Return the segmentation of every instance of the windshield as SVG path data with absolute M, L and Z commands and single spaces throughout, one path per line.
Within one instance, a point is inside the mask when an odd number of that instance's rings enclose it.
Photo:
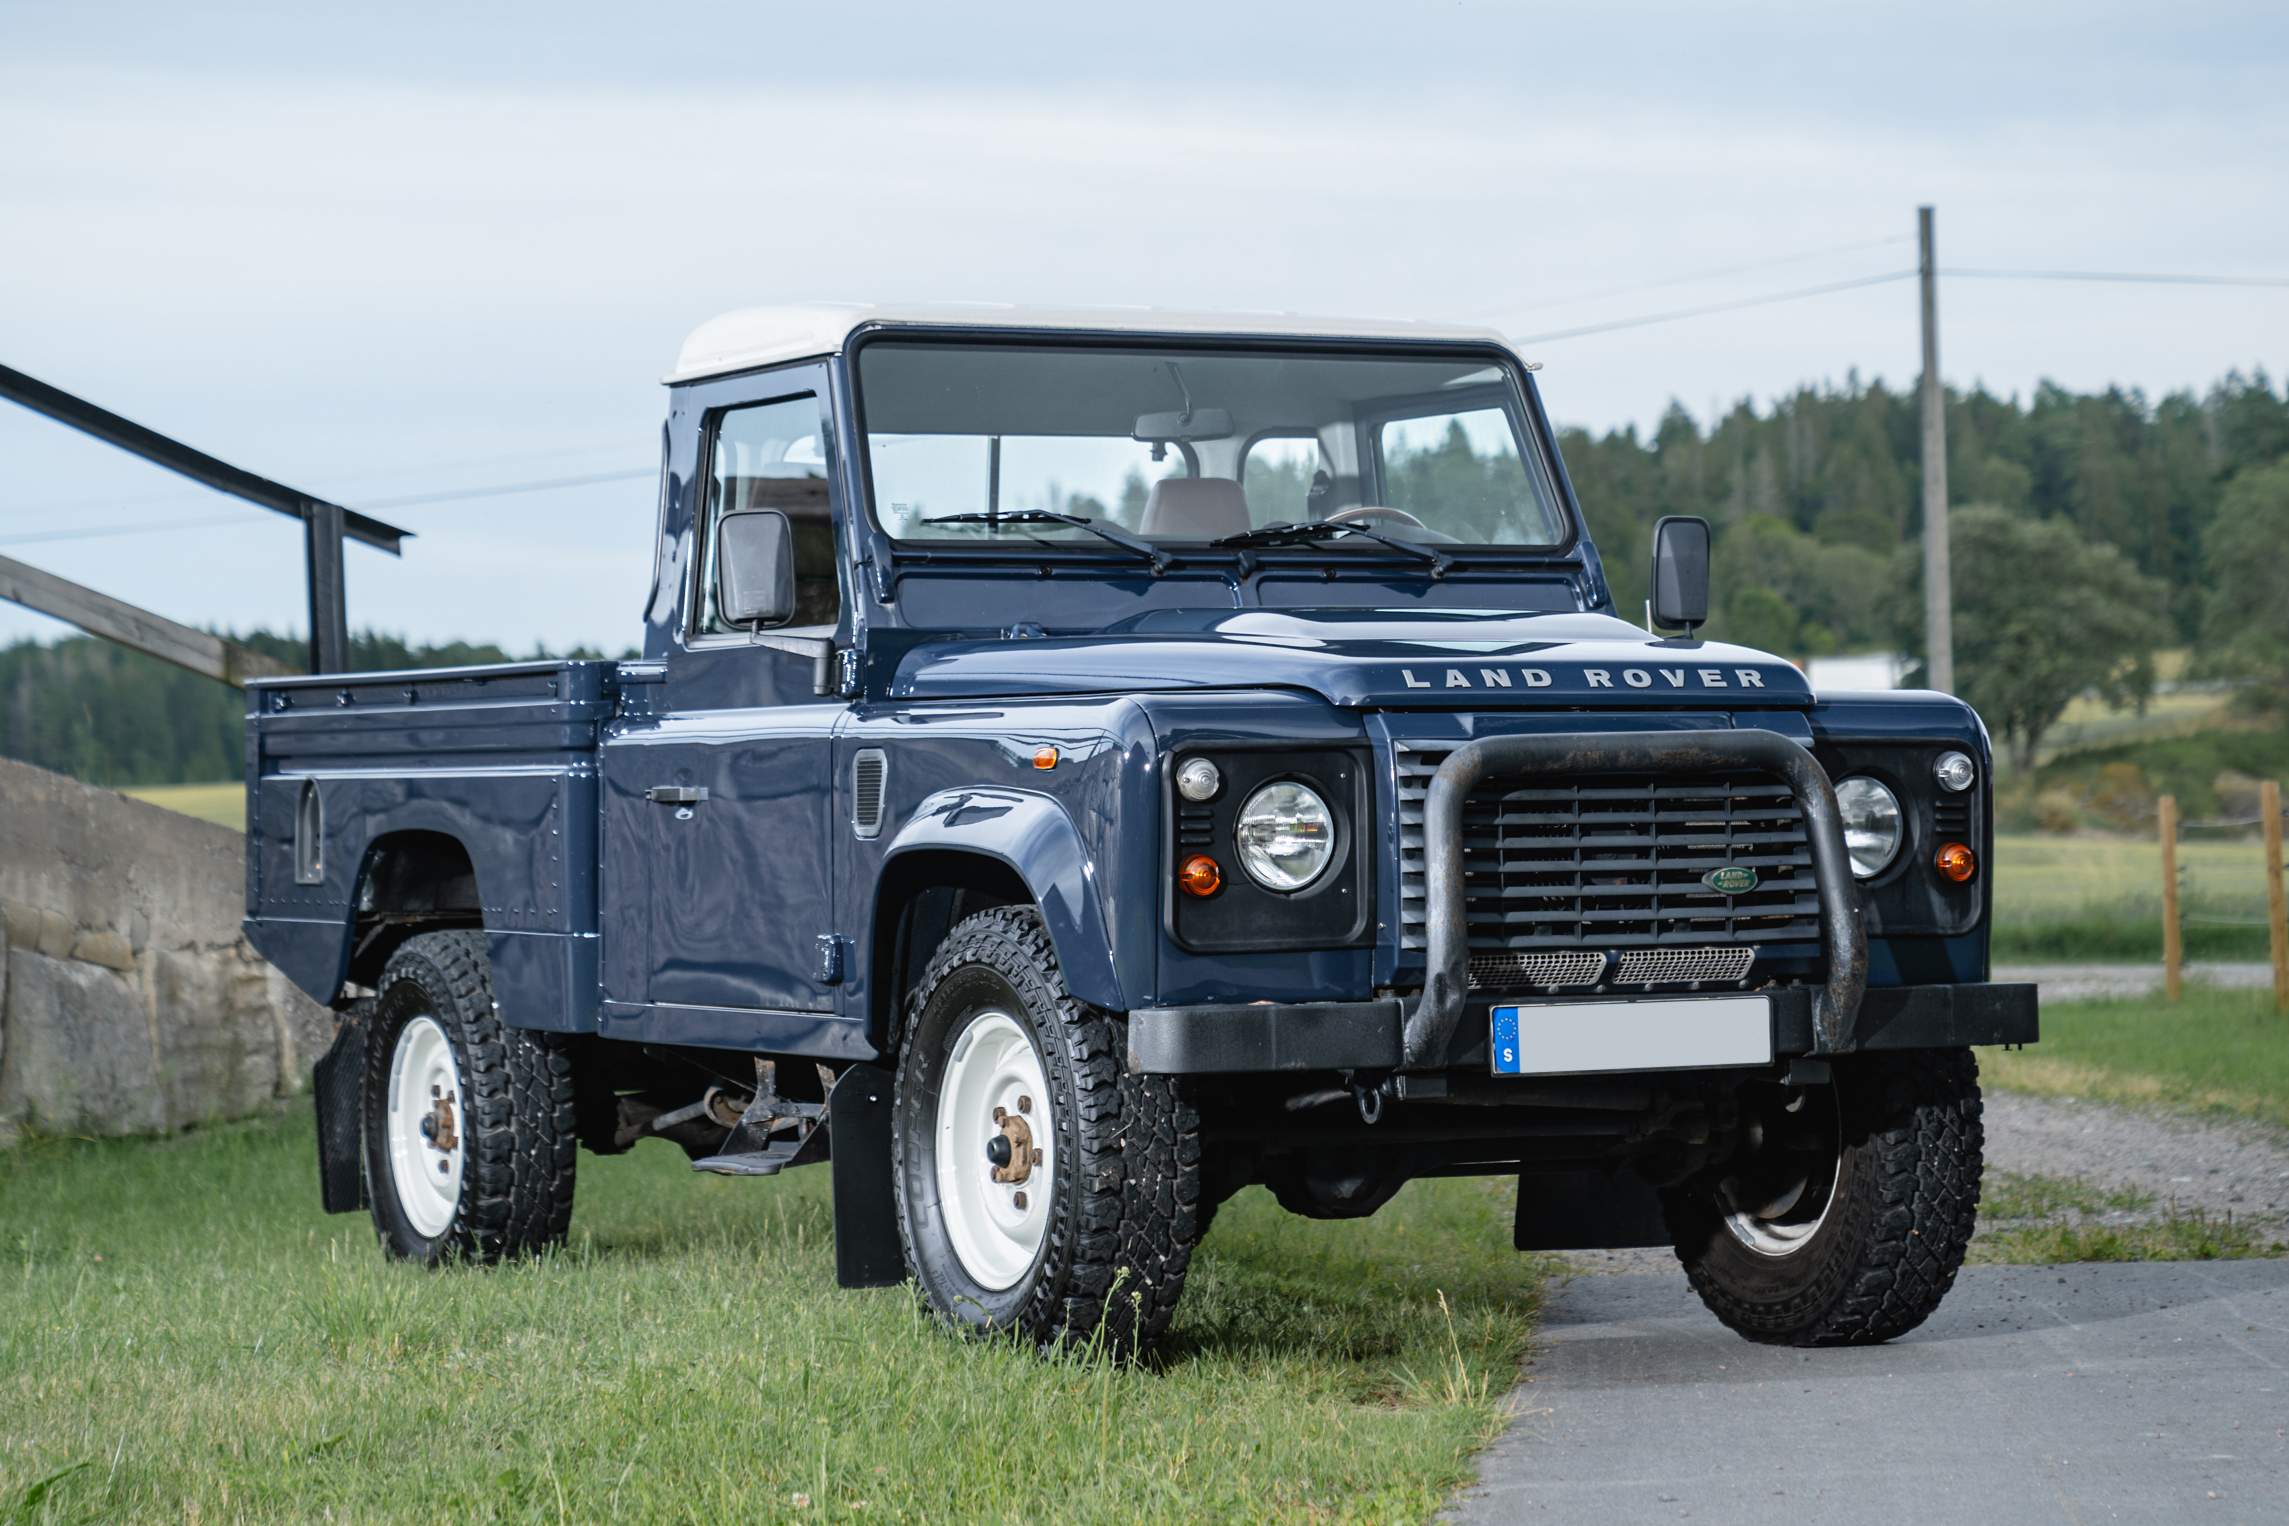
M 876 523 L 897 540 L 973 543 L 1096 542 L 1088 532 L 1046 521 L 999 523 L 1003 516 L 1054 513 L 1087 517 L 1157 541 L 1197 543 L 1282 523 L 1336 521 L 1416 543 L 1546 548 L 1568 537 L 1539 454 L 1528 446 L 1512 374 L 1481 356 L 1433 359 L 1363 353 L 1130 349 L 1051 345 L 877 341 L 860 348 L 856 362 Z M 1390 553 L 1360 536 L 1336 536 L 1320 549 Z

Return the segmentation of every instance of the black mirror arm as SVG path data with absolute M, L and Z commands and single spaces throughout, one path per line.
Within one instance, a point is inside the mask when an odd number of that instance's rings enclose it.
M 828 695 L 837 692 L 834 680 L 833 668 L 837 647 L 831 638 L 785 636 L 765 632 L 758 626 L 751 626 L 748 631 L 750 644 L 811 659 L 813 666 L 813 692 L 817 695 Z

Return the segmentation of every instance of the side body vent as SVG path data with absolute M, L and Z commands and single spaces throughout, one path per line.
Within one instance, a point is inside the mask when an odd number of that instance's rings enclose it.
M 314 779 L 304 779 L 297 802 L 294 842 L 294 879 L 298 885 L 319 885 L 324 881 L 323 848 L 324 825 L 321 795 Z
M 862 839 L 876 839 L 881 829 L 884 809 L 887 763 L 885 752 L 877 747 L 858 750 L 853 759 L 853 820 L 855 835 Z

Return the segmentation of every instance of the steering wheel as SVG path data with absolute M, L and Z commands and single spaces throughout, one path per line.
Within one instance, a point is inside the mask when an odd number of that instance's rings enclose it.
M 1407 512 L 1384 506 L 1363 506 L 1328 516 L 1328 523 L 1341 524 L 1357 522 L 1370 525 L 1385 524 L 1427 529 L 1424 522 Z

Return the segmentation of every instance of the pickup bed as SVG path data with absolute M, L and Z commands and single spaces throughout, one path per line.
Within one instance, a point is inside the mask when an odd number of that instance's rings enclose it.
M 951 1324 L 1144 1349 L 1163 1333 L 1216 1205 L 1249 1184 L 1314 1217 L 1366 1216 L 1416 1176 L 1515 1176 L 1520 1249 L 1672 1245 L 1713 1310 L 1749 1338 L 1815 1344 L 1885 1340 L 1925 1318 L 1961 1264 L 1981 1174 L 1975 1046 L 2036 1038 L 2033 989 L 1987 983 L 1990 748 L 1976 714 L 1939 693 L 1815 695 L 1789 662 L 1694 636 L 1707 608 L 1707 526 L 1658 526 L 1648 627 L 1618 620 L 1527 369 L 1495 335 L 1415 326 L 960 309 L 806 308 L 737 312 L 696 332 L 675 370 L 644 658 L 264 680 L 249 685 L 248 936 L 343 1023 L 317 1075 L 326 1206 L 369 1210 L 390 1253 L 425 1262 L 529 1253 L 563 1235 L 580 1149 L 615 1153 L 659 1134 L 706 1170 L 752 1176 L 832 1162 L 839 1276 L 851 1286 L 915 1279 Z

